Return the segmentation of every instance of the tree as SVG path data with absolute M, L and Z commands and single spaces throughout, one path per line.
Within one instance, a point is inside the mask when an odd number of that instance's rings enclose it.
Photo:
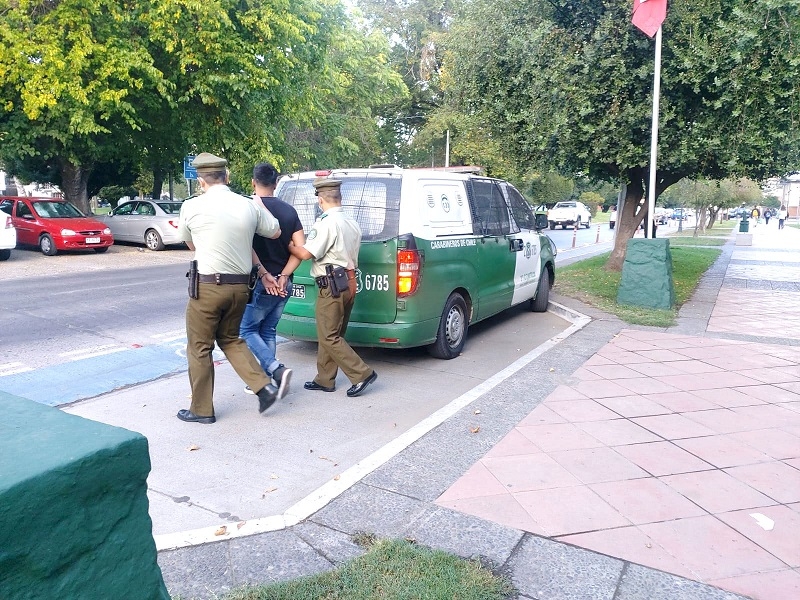
M 608 268 L 621 269 L 628 240 L 645 217 L 647 195 L 653 59 L 653 43 L 630 24 L 630 3 L 626 0 L 580 3 L 569 0 L 478 0 L 465 4 L 447 38 L 446 99 L 453 109 L 473 115 L 491 126 L 491 136 L 498 139 L 519 164 L 551 164 L 564 173 L 573 173 L 625 185 L 626 198 Z M 795 92 L 800 69 L 795 41 L 800 35 L 800 7 L 792 0 L 772 0 L 756 3 L 745 0 L 701 0 L 691 3 L 673 3 L 664 26 L 658 168 L 655 197 L 685 177 L 718 179 L 746 176 L 756 179 L 787 172 L 798 164 L 798 130 L 795 125 L 800 115 L 800 95 Z

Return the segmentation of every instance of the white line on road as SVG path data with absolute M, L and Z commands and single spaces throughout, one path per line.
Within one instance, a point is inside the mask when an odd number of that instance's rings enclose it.
M 187 336 L 186 335 L 185 329 L 181 329 L 157 334 L 150 335 L 151 338 L 164 338 L 163 341 L 171 341 L 178 338 Z
M 123 347 L 113 344 L 98 346 L 61 353 L 57 356 L 64 358 L 67 358 L 71 360 L 79 360 L 114 353 L 128 350 L 128 347 Z
M 31 371 L 34 368 L 26 366 L 22 363 L 18 362 L 8 363 L 0 365 L 0 377 L 7 376 L 19 373 Z

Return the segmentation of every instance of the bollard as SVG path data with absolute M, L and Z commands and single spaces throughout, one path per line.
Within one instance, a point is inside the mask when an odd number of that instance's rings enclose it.
M 596 244 L 600 242 L 600 226 L 598 223 L 597 229 Z
M 572 244 L 572 248 L 576 248 L 576 238 L 578 227 L 577 221 L 574 226 Z

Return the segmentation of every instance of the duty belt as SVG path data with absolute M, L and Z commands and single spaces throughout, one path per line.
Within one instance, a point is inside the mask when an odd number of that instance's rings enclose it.
M 249 284 L 249 275 L 235 274 L 221 274 L 218 273 L 214 274 L 199 274 L 199 283 L 210 283 L 218 285 L 227 284 Z
M 327 275 L 325 276 L 315 277 L 315 282 L 318 288 L 325 289 L 329 287 L 329 279 Z M 348 275 L 348 279 L 352 280 L 355 279 L 355 269 L 347 269 L 346 271 Z

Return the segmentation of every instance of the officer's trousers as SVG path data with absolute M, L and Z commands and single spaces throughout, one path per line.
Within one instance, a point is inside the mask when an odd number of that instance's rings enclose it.
M 220 285 L 200 283 L 198 299 L 190 299 L 186 310 L 187 352 L 189 378 L 192 394 L 191 411 L 198 416 L 214 416 L 213 396 L 214 378 L 213 350 L 215 341 L 240 378 L 254 391 L 259 391 L 271 382 L 246 344 L 239 336 L 240 323 L 250 293 L 246 284 Z
M 317 366 L 317 375 L 314 380 L 318 384 L 325 387 L 334 387 L 339 367 L 353 384 L 360 383 L 369 377 L 373 371 L 357 354 L 344 339 L 345 334 L 355 299 L 355 289 L 352 285 L 349 290 L 342 292 L 338 298 L 333 297 L 329 288 L 319 289 L 315 310 L 318 343 Z

